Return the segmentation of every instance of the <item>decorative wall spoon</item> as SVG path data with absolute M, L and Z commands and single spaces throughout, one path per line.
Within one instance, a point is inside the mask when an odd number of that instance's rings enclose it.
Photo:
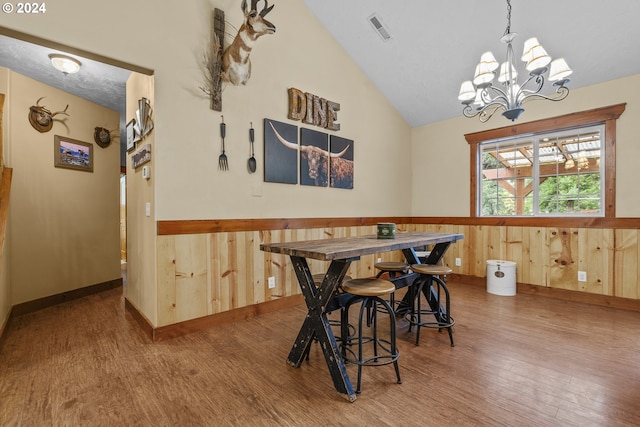
M 252 122 L 250 122 L 249 136 L 251 148 L 251 156 L 248 160 L 248 168 L 250 172 L 250 173 L 254 173 L 256 170 L 256 160 L 254 156 L 254 130 L 252 126 Z

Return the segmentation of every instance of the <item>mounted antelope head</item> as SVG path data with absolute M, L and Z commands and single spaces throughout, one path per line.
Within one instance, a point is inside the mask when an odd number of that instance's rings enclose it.
M 59 114 L 70 115 L 66 112 L 69 105 L 66 106 L 64 110 L 53 113 L 45 107 L 39 105 L 39 102 L 45 97 L 42 97 L 37 100 L 36 105 L 30 107 L 29 117 L 29 121 L 32 126 L 38 131 L 42 133 L 47 132 L 51 130 L 55 116 Z
M 223 53 L 222 64 L 222 79 L 235 85 L 246 84 L 250 77 L 251 73 L 251 64 L 249 57 L 257 39 L 262 35 L 275 33 L 276 27 L 264 17 L 273 9 L 274 5 L 268 7 L 268 1 L 266 0 L 263 8 L 258 14 L 257 7 L 258 0 L 251 0 L 251 7 L 247 10 L 247 1 L 243 0 L 241 6 L 244 16 L 244 21 L 232 43 Z

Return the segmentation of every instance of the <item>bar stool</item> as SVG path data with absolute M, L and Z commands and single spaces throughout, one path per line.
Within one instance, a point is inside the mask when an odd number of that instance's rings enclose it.
M 380 270 L 375 277 L 380 278 L 384 273 L 388 273 L 390 278 L 394 278 L 399 274 L 403 274 L 407 272 L 409 268 L 409 265 L 403 262 L 397 262 L 392 261 L 388 262 L 379 262 L 374 264 L 374 268 Z
M 377 278 L 363 278 L 345 281 L 342 286 L 344 291 L 353 295 L 347 302 L 342 313 L 342 333 L 341 346 L 344 362 L 358 365 L 358 371 L 356 393 L 361 393 L 361 375 L 363 366 L 381 366 L 393 363 L 395 370 L 398 384 L 402 384 L 398 364 L 399 352 L 396 345 L 395 315 L 391 304 L 381 297 L 385 295 L 393 295 L 395 288 L 394 284 L 389 281 Z M 349 310 L 352 305 L 358 301 L 362 302 L 359 313 L 356 337 L 350 338 L 348 332 Z M 389 338 L 381 338 L 378 333 L 378 316 L 383 312 L 379 310 L 385 310 L 389 320 Z M 370 335 L 365 336 L 365 315 L 367 326 L 371 325 L 369 331 Z M 354 340 L 357 350 L 353 351 Z M 367 345 L 367 351 L 365 355 L 365 345 Z
M 408 331 L 411 332 L 412 326 L 416 326 L 417 330 L 416 335 L 416 345 L 419 345 L 420 333 L 421 327 L 437 328 L 438 330 L 447 329 L 449 335 L 451 346 L 454 346 L 453 335 L 453 328 L 455 321 L 450 314 L 450 294 L 447 285 L 439 276 L 451 274 L 452 270 L 447 266 L 427 264 L 414 264 L 410 267 L 413 272 L 420 274 L 419 278 L 415 280 L 418 284 L 416 289 L 414 285 L 415 293 L 415 298 L 414 305 L 407 314 L 409 325 Z M 428 286 L 428 292 L 427 301 L 429 304 L 430 309 L 421 309 L 421 303 L 424 286 Z M 436 318 L 432 320 L 422 320 L 423 315 L 431 315 Z

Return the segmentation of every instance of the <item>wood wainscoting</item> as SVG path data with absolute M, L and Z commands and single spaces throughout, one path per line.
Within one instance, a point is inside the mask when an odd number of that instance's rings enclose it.
M 636 300 L 640 299 L 640 287 L 638 281 L 640 270 L 639 230 L 640 220 L 622 219 L 621 224 L 626 227 L 633 225 L 637 228 L 616 228 L 618 224 L 607 227 L 590 226 L 570 227 L 563 219 L 559 224 L 547 221 L 546 226 L 510 225 L 432 224 L 413 224 L 413 231 L 436 231 L 464 234 L 465 238 L 452 246 L 445 255 L 445 262 L 455 273 L 475 277 L 486 277 L 486 260 L 507 260 L 516 262 L 516 279 L 518 283 Z M 578 271 L 586 271 L 587 281 L 578 282 Z M 455 266 L 455 258 L 461 258 L 462 266 Z
M 333 219 L 265 220 L 162 222 L 158 224 L 157 264 L 158 290 L 158 328 L 247 307 L 301 294 L 289 256 L 260 251 L 260 244 L 274 242 L 366 235 L 376 235 L 376 222 L 397 222 L 399 231 L 406 230 L 408 226 L 399 222 L 399 218 Z M 364 257 L 358 262 L 353 264 L 348 274 L 354 277 L 366 277 L 374 274 L 374 264 L 379 258 L 385 261 L 399 260 L 403 256 L 399 253 L 381 253 Z M 328 262 L 308 260 L 312 274 L 326 272 Z M 267 286 L 269 277 L 275 277 L 275 287 L 271 289 Z
M 517 263 L 516 278 L 520 290 L 554 297 L 633 309 L 640 298 L 640 287 L 638 283 L 640 260 L 640 219 L 631 218 L 609 219 L 489 219 L 442 217 L 373 217 L 365 218 L 259 219 L 184 221 L 159 221 L 157 225 L 158 239 L 158 326 L 144 325 L 152 338 L 170 337 L 230 319 L 255 315 L 263 304 L 275 304 L 277 300 L 296 301 L 301 293 L 288 256 L 262 252 L 259 248 L 261 243 L 375 234 L 377 222 L 395 222 L 399 231 L 426 231 L 464 234 L 465 238 L 452 245 L 444 256 L 445 263 L 458 275 L 485 283 L 487 259 L 509 260 Z M 348 274 L 354 277 L 367 277 L 375 273 L 373 265 L 379 257 L 385 261 L 403 260 L 399 252 L 370 255 L 352 264 Z M 310 260 L 312 273 L 325 272 L 327 266 L 325 262 Z M 587 282 L 577 282 L 578 271 L 586 271 Z M 268 289 L 268 277 L 275 277 L 276 288 Z M 455 266 L 455 258 L 461 258 L 461 266 Z

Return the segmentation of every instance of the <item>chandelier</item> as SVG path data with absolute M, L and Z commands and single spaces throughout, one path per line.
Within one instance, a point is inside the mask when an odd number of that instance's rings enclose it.
M 563 57 L 553 61 L 535 37 L 527 40 L 524 45 L 522 60 L 529 75 L 522 84 L 518 84 L 517 79 L 518 73 L 514 64 L 514 57 L 512 43 L 517 34 L 511 32 L 511 1 L 507 0 L 507 26 L 501 41 L 507 44 L 506 61 L 499 65 L 491 51 L 483 53 L 476 68 L 473 81 L 466 81 L 462 83 L 458 98 L 464 106 L 463 111 L 464 116 L 471 118 L 479 115 L 480 122 L 486 122 L 498 111 L 503 111 L 502 115 L 508 119 L 515 121 L 524 110 L 522 106 L 524 102 L 534 99 L 544 99 L 552 101 L 559 101 L 566 98 L 570 90 L 565 86 L 569 81 L 568 77 L 572 72 Z M 556 88 L 555 92 L 551 95 L 545 95 L 540 93 L 544 85 L 546 72 L 549 71 L 548 78 Z M 498 68 L 500 68 L 496 84 L 493 82 Z

